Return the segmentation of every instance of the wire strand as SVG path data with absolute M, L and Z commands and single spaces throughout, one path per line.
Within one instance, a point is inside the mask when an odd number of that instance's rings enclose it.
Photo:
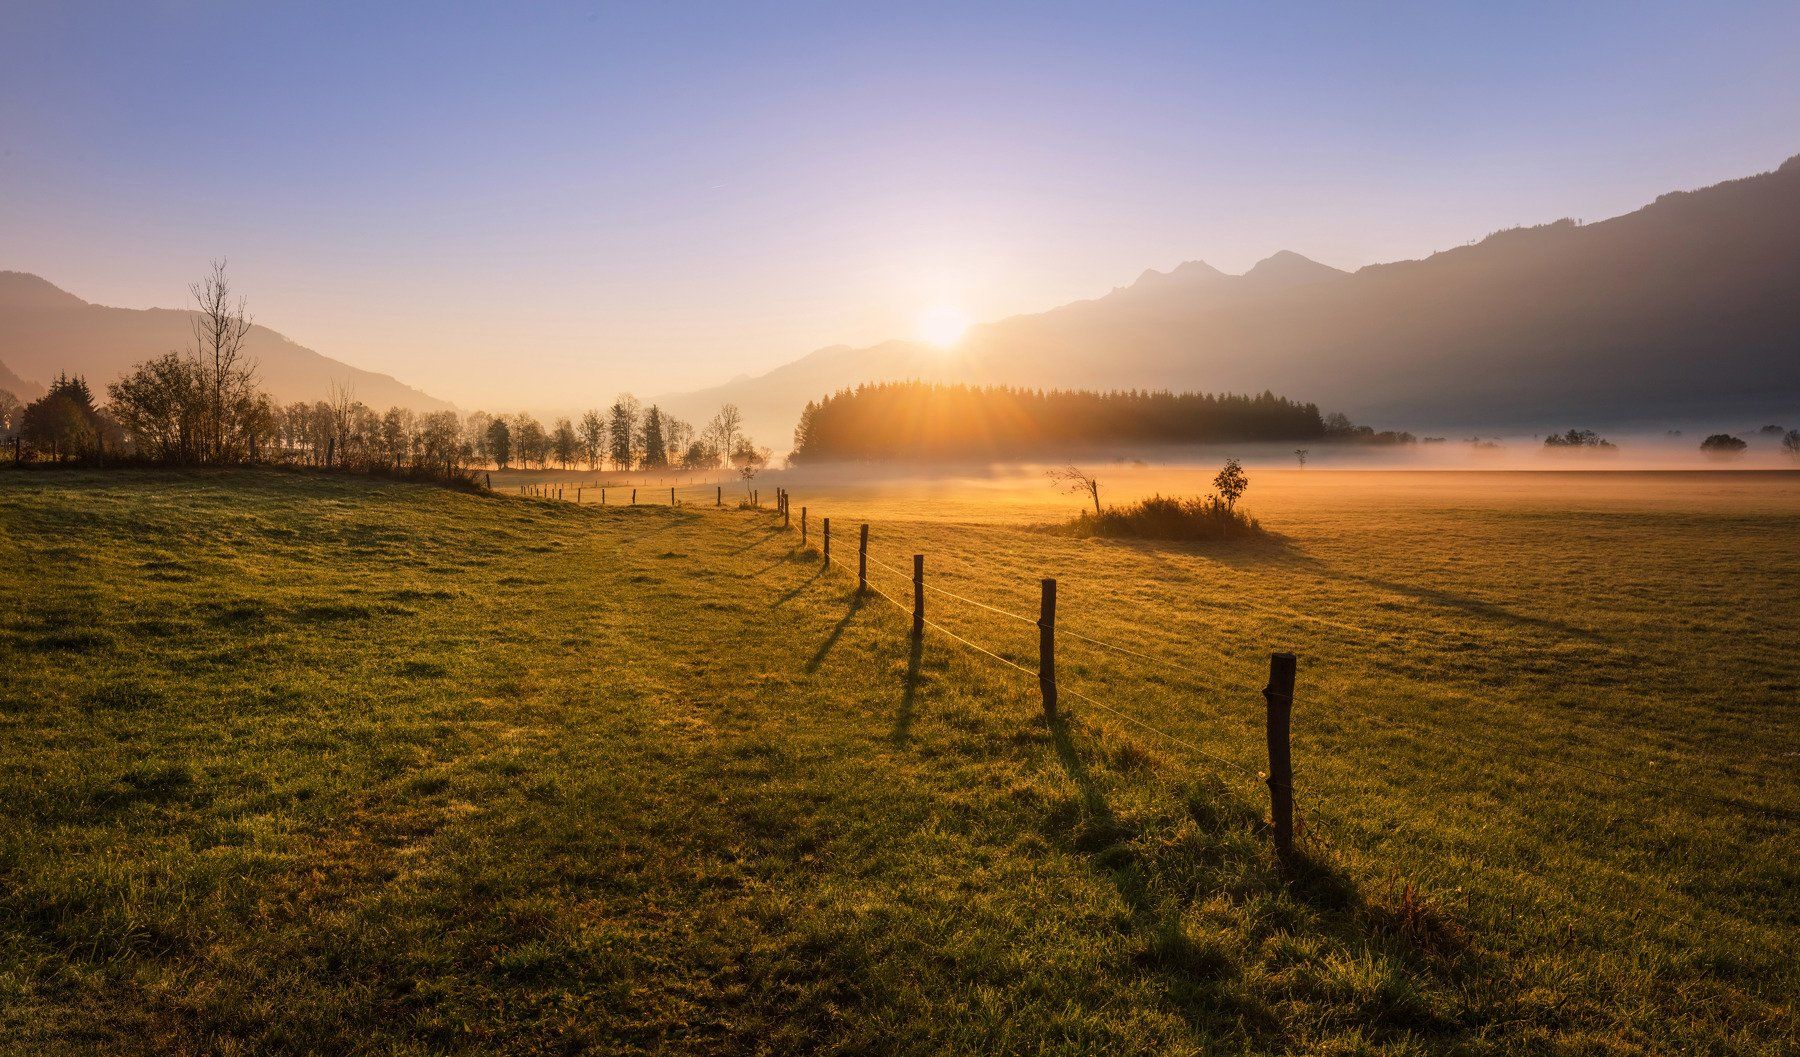
M 1059 693 L 1065 694 L 1092 706 L 1099 708 L 1125 721 L 1205 758 L 1260 780 L 1262 776 L 1261 772 L 1231 759 L 1213 753 L 1196 744 L 1181 738 L 1078 691 L 1059 686 Z

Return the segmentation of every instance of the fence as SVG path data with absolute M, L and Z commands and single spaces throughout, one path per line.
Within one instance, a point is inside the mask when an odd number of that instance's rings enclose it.
M 1036 618 L 940 588 L 926 580 L 926 555 L 913 553 L 910 571 L 887 563 L 869 552 L 870 526 L 861 522 L 857 535 L 856 589 L 883 599 L 911 619 L 911 636 L 922 641 L 928 628 L 963 648 L 1036 682 L 1045 717 L 1056 722 L 1064 696 L 1079 701 L 1224 771 L 1247 776 L 1267 788 L 1270 808 L 1270 834 L 1275 851 L 1286 862 L 1294 853 L 1296 805 L 1291 736 L 1299 658 L 1293 652 L 1271 652 L 1263 698 L 1266 768 L 1261 770 L 1216 752 L 1063 683 L 1058 674 L 1057 647 L 1059 637 L 1203 679 L 1208 673 L 1111 642 L 1062 628 L 1058 624 L 1056 578 L 1042 578 L 1039 587 L 1039 609 Z M 1364 713 L 1359 717 L 1381 725 L 1537 763 L 1569 768 L 1594 777 L 1651 788 L 1664 795 L 1785 821 L 1800 820 L 1800 812 L 1746 800 L 1725 798 L 1610 769 L 1593 767 L 1560 757 L 1550 757 L 1527 744 L 1489 730 L 1479 738 L 1379 714 Z M 936 595 L 1037 628 L 1037 665 L 1033 669 L 958 634 L 927 615 L 927 595 Z M 911 602 L 903 602 L 869 580 L 871 566 L 909 582 Z M 773 509 L 784 529 L 793 529 L 792 495 L 785 487 L 776 488 Z M 825 570 L 833 569 L 831 519 L 819 519 L 821 561 Z M 798 541 L 802 552 L 810 545 L 812 520 L 808 506 L 799 507 Z M 689 489 L 713 489 L 715 505 L 723 505 L 722 485 L 688 486 Z M 567 499 L 563 490 L 538 488 L 528 494 Z M 759 493 L 752 489 L 744 506 L 761 509 Z M 677 489 L 670 489 L 669 505 L 679 505 Z
M 725 505 L 724 487 L 720 481 L 667 486 L 665 503 L 663 486 L 620 485 L 609 483 L 576 484 L 519 484 L 514 486 L 515 495 L 572 502 L 581 505 L 654 505 L 674 507 L 685 505 L 700 505 L 711 499 L 710 505 L 721 507 Z M 749 488 L 743 501 L 746 505 L 761 506 L 758 490 Z M 491 471 L 484 476 L 489 490 L 493 490 Z M 640 490 L 648 493 L 640 503 Z

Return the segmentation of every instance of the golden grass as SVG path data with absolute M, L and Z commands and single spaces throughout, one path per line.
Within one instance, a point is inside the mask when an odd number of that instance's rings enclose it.
M 1066 684 L 1250 769 L 1260 763 L 1260 684 L 1270 649 L 1301 654 L 1294 752 L 1306 862 L 1285 877 L 1268 856 L 1257 783 L 1073 700 L 1067 725 L 1043 722 L 1030 679 L 933 636 L 911 651 L 903 619 L 773 531 L 772 515 L 706 508 L 610 510 L 295 474 L 0 475 L 0 665 L 0 1018 L 9 1052 L 798 1052 L 1783 1052 L 1795 1044 L 1795 828 L 1750 806 L 1794 804 L 1799 481 L 1792 475 L 1279 474 L 1254 471 L 1248 502 L 1280 544 L 1222 549 L 1064 539 L 1023 528 L 1074 509 L 1030 476 L 981 482 L 787 483 L 814 518 L 831 515 L 844 561 L 859 520 L 873 523 L 874 555 L 900 569 L 924 551 L 932 583 L 1030 616 L 1040 575 L 1059 577 L 1061 626 L 1172 663 L 1159 666 L 1063 640 Z M 1036 656 L 1031 626 L 932 595 L 933 620 L 1029 667 Z M 1101 483 L 1113 501 L 1184 483 L 1150 470 Z M 898 597 L 905 582 L 877 567 L 874 583 Z M 1620 772 L 1652 783 L 1609 781 L 1570 765 Z

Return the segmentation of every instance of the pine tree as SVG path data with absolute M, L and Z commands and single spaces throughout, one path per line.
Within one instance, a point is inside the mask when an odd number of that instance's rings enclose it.
M 652 405 L 645 414 L 642 432 L 643 467 L 647 469 L 663 468 L 668 464 L 667 451 L 663 428 L 663 417 L 658 406 Z
M 629 394 L 621 394 L 609 411 L 608 419 L 609 433 L 609 456 L 616 469 L 627 470 L 632 469 L 638 413 L 638 402 Z

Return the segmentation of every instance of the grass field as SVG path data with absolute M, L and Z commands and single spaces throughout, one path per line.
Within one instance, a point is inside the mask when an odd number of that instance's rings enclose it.
M 899 569 L 923 551 L 932 584 L 1020 614 L 1035 614 L 1037 578 L 1059 577 L 1061 627 L 1143 653 L 1145 660 L 1062 640 L 1064 682 L 1130 718 L 1067 699 L 1065 722 L 1045 722 L 1030 678 L 933 633 L 913 649 L 903 614 L 806 553 L 766 510 L 592 506 L 298 474 L 6 473 L 0 489 L 0 1053 L 82 1053 L 1785 1053 L 1800 1048 L 1796 702 L 1800 697 L 1800 475 L 1259 472 L 1246 502 L 1279 541 L 1219 549 L 1073 539 L 1030 528 L 1074 511 L 1039 483 L 784 480 L 812 517 L 832 516 L 840 559 L 865 519 L 876 558 Z M 1285 874 L 1267 848 L 1259 689 L 1271 649 L 1300 653 L 1294 748 L 1304 858 Z M 1036 661 L 1033 627 L 933 594 L 932 620 L 1028 668 Z M 1190 477 L 1121 470 L 1102 498 L 1195 487 Z M 905 581 L 877 565 L 874 585 L 901 599 Z M 1136 723 L 1149 724 L 1229 762 L 1198 756 Z

